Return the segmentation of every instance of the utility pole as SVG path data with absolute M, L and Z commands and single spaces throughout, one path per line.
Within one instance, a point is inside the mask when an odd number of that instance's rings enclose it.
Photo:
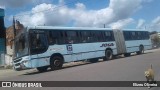
M 147 27 L 145 25 L 145 31 Z
M 13 26 L 14 38 L 14 40 L 16 36 L 16 32 L 15 23 L 15 17 L 13 15 Z
M 105 29 L 105 25 L 104 23 L 104 27 Z
M 13 15 L 13 28 L 14 36 L 13 34 L 14 37 L 12 41 L 13 43 L 13 56 L 15 56 L 15 44 L 16 32 L 15 21 L 15 17 Z

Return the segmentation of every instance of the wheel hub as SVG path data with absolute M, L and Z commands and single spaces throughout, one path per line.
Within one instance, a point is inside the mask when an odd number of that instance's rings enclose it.
M 59 66 L 61 62 L 59 61 L 61 60 L 55 60 L 54 63 L 55 66 Z
M 109 58 L 111 55 L 111 53 L 108 52 L 107 55 Z

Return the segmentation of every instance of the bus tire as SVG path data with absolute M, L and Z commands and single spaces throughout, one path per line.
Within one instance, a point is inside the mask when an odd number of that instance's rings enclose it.
M 142 45 L 139 47 L 139 51 L 135 53 L 137 53 L 137 55 L 139 55 L 144 53 L 144 47 Z
M 124 56 L 126 57 L 128 57 L 132 54 L 130 53 L 125 53 Z
M 63 58 L 59 56 L 53 56 L 52 58 L 51 56 L 50 65 L 51 70 L 54 70 L 62 68 L 63 64 Z
M 43 72 L 47 71 L 48 67 L 49 66 L 45 66 L 41 67 L 37 67 L 37 69 L 39 72 Z
M 110 60 L 113 59 L 113 54 L 111 50 L 106 50 L 105 53 L 104 61 Z

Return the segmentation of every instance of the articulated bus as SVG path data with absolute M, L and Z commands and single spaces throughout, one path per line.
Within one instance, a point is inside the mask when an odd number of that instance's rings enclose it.
M 137 54 L 141 54 L 144 53 L 144 50 L 151 49 L 151 41 L 149 37 L 149 32 L 144 30 L 133 30 L 129 29 L 121 30 L 116 30 L 105 28 L 90 28 L 84 27 L 86 28 L 76 27 L 64 27 L 42 26 L 35 26 L 33 27 L 28 27 L 21 31 L 16 37 L 14 41 L 15 43 L 14 47 L 15 45 L 14 57 L 13 62 L 15 70 L 21 70 L 35 68 L 40 72 L 45 71 L 50 67 L 52 71 L 53 70 L 61 68 L 64 63 L 73 61 L 88 60 L 91 62 L 97 62 L 99 57 L 104 59 L 102 60 L 109 60 L 113 59 L 113 56 L 116 55 L 124 54 L 125 57 L 130 56 L 130 54 L 136 52 Z

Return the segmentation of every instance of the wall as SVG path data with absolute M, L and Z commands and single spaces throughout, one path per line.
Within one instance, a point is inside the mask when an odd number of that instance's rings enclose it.
M 1 9 L 0 7 L 0 66 L 3 65 L 4 65 L 5 56 L 4 58 L 6 48 L 5 47 L 5 41 L 6 39 L 5 38 L 6 36 L 4 22 L 4 9 Z

